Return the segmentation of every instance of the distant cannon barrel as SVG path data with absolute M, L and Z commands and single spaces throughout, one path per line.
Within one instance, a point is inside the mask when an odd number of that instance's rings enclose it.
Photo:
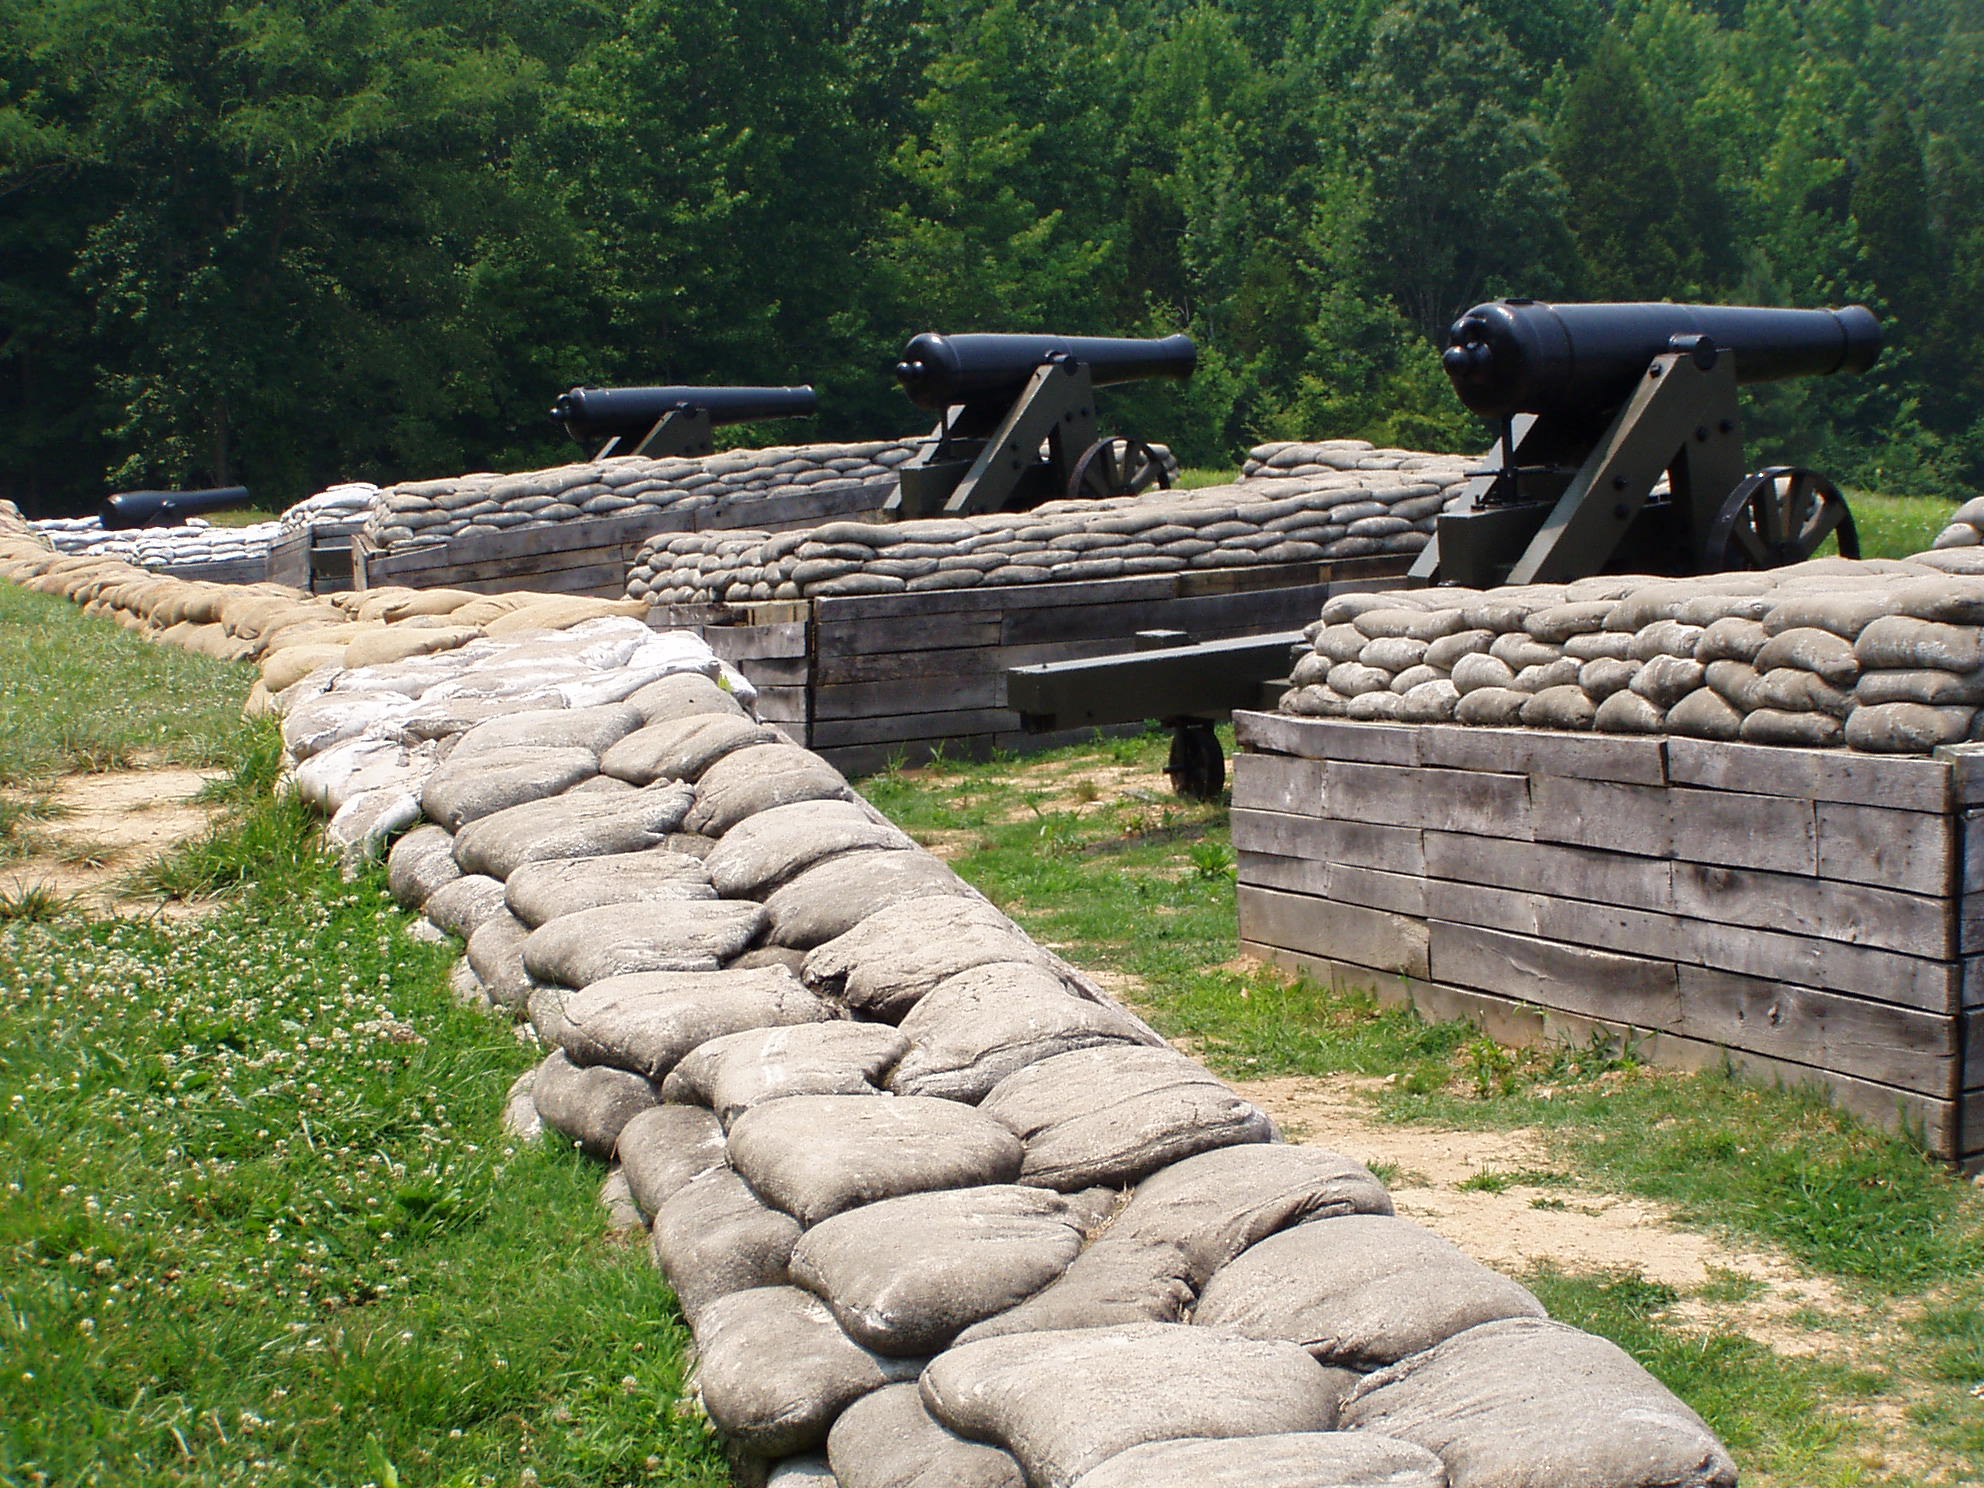
M 976 401 L 1017 396 L 1037 368 L 1050 361 L 1071 359 L 1087 365 L 1094 385 L 1101 386 L 1152 378 L 1190 378 L 1196 366 L 1197 348 L 1190 336 L 1179 334 L 1155 339 L 978 333 L 951 335 L 924 332 L 908 341 L 895 372 L 906 395 L 918 406 L 935 410 Z
M 1475 413 L 1498 420 L 1520 413 L 1590 417 L 1613 410 L 1630 396 L 1658 354 L 1707 346 L 1734 354 L 1737 382 L 1746 384 L 1868 370 L 1880 355 L 1883 334 L 1877 317 L 1863 306 L 1828 309 L 1704 306 L 1653 302 L 1555 304 L 1515 298 L 1478 305 L 1454 323 L 1442 362 L 1462 402 Z
M 687 386 L 575 387 L 557 397 L 550 416 L 583 444 L 614 437 L 637 439 L 673 410 L 694 409 L 708 413 L 711 424 L 718 426 L 773 419 L 808 416 L 817 412 L 817 397 L 811 385 L 789 387 L 693 387 Z
M 150 527 L 180 525 L 190 516 L 247 506 L 251 499 L 249 489 L 242 485 L 183 491 L 138 490 L 113 494 L 98 508 L 102 527 L 112 530 L 126 530 Z

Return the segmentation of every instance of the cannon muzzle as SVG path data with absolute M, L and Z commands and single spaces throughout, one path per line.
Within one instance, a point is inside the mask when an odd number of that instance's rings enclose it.
M 610 438 L 637 439 L 672 411 L 693 409 L 708 413 L 710 424 L 720 426 L 763 420 L 809 416 L 817 411 L 817 398 L 811 385 L 791 387 L 717 387 L 649 386 L 608 388 L 576 387 L 558 396 L 551 409 L 551 417 L 583 444 Z
M 186 491 L 139 490 L 113 494 L 99 507 L 99 518 L 104 529 L 119 530 L 180 525 L 191 516 L 250 505 L 250 491 L 242 485 Z
M 1191 337 L 1181 334 L 1155 339 L 981 333 L 952 335 L 925 333 L 910 339 L 895 370 L 905 394 L 918 406 L 935 410 L 991 399 L 1010 399 L 1020 394 L 1037 368 L 1048 362 L 1077 361 L 1088 367 L 1094 385 L 1101 386 L 1159 377 L 1188 379 L 1195 369 L 1197 350 Z
M 1592 418 L 1618 408 L 1644 378 L 1654 357 L 1670 351 L 1690 351 L 1710 365 L 1718 352 L 1733 354 L 1737 382 L 1746 384 L 1868 370 L 1878 358 L 1882 343 L 1881 325 L 1870 310 L 1857 305 L 1835 310 L 1683 305 L 1662 302 L 1550 304 L 1522 298 L 1476 305 L 1453 324 L 1442 362 L 1463 404 L 1484 418 L 1503 419 L 1522 413 Z

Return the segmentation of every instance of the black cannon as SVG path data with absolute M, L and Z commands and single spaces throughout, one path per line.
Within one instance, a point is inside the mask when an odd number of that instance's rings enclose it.
M 1812 310 L 1643 303 L 1554 305 L 1513 298 L 1477 306 L 1454 323 L 1442 362 L 1463 404 L 1501 426 L 1488 471 L 1471 483 L 1412 568 L 1414 581 L 1481 585 L 1565 581 L 1608 570 L 1682 575 L 1779 566 L 1808 558 L 1835 532 L 1843 555 L 1858 556 L 1857 534 L 1846 501 L 1832 482 L 1812 471 L 1779 466 L 1747 474 L 1736 389 L 1745 384 L 1867 370 L 1882 350 L 1880 322 L 1864 307 Z
M 594 458 L 634 454 L 652 458 L 705 456 L 714 452 L 714 427 L 756 421 L 810 416 L 818 410 L 813 387 L 717 387 L 643 386 L 610 388 L 575 387 L 557 397 L 550 414 L 581 446 L 604 440 Z
M 897 379 L 913 404 L 942 413 L 929 445 L 901 469 L 901 482 L 887 509 L 896 518 L 1024 510 L 1059 497 L 1129 495 L 1169 483 L 1169 471 L 1157 451 L 1144 441 L 1119 435 L 1098 439 L 1094 389 L 1154 377 L 1189 378 L 1196 367 L 1197 345 L 1186 335 L 1147 339 L 1008 334 L 921 334 L 909 341 L 896 368 Z
M 211 512 L 241 508 L 251 504 L 250 491 L 242 485 L 184 491 L 139 490 L 117 493 L 108 497 L 99 508 L 99 520 L 105 529 L 120 530 L 183 525 L 189 517 Z

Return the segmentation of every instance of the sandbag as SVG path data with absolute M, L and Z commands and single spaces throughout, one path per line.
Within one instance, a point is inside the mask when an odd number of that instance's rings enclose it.
M 601 906 L 562 916 L 532 930 L 522 949 L 523 962 L 535 978 L 580 989 L 607 978 L 635 972 L 715 970 L 750 944 L 763 924 L 763 907 L 748 901 L 711 900 L 638 901 Z
M 1552 1320 L 1521 1318 L 1483 1324 L 1362 1379 L 1343 1406 L 1342 1426 L 1403 1439 L 1430 1450 L 1444 1462 L 1452 1488 L 1706 1488 L 1735 1488 L 1736 1466 L 1702 1420 L 1614 1344 Z
M 863 1350 L 842 1332 L 822 1303 L 802 1289 L 781 1286 L 738 1291 L 709 1303 L 696 1322 L 695 1337 L 701 1360 L 699 1378 L 704 1407 L 717 1429 L 743 1449 L 761 1457 L 777 1457 L 810 1449 L 825 1443 L 830 1426 L 843 1409 L 871 1391 L 915 1376 L 921 1361 L 892 1361 Z
M 1372 1433 L 1331 1431 L 1282 1434 L 1221 1439 L 1188 1439 L 1146 1443 L 1114 1456 L 1080 1478 L 1075 1488 L 1448 1488 L 1449 1479 L 1439 1459 L 1421 1447 Z
M 685 821 L 689 829 L 720 838 L 741 820 L 772 807 L 805 800 L 853 798 L 851 790 L 838 771 L 808 750 L 784 742 L 749 746 L 727 754 L 708 767 L 695 786 L 695 803 Z
M 788 1258 L 802 1231 L 794 1218 L 764 1204 L 730 1168 L 717 1164 L 685 1182 L 655 1209 L 652 1230 L 653 1255 L 669 1280 L 685 1318 L 694 1326 L 704 1307 L 723 1296 L 752 1288 L 782 1285 L 786 1281 Z
M 1081 1250 L 1085 1235 L 1107 1213 L 1114 1196 L 1103 1189 L 1072 1199 L 1023 1185 L 994 1185 L 906 1195 L 833 1215 L 805 1233 L 790 1261 L 791 1280 L 823 1298 L 851 1338 L 880 1353 L 901 1356 L 931 1354 L 945 1347 L 966 1327 L 1014 1306 L 1058 1277 Z
M 466 756 L 459 746 L 429 776 L 421 793 L 421 806 L 429 818 L 453 833 L 472 820 L 521 804 L 556 796 L 598 773 L 596 757 L 582 748 L 543 748 L 522 745 L 488 749 Z
M 774 1100 L 746 1110 L 729 1130 L 728 1160 L 761 1196 L 810 1226 L 847 1209 L 903 1194 L 1014 1181 L 1022 1161 L 1022 1146 L 1010 1130 L 971 1107 L 929 1098 L 819 1095 Z
M 1450 1242 L 1406 1220 L 1384 1215 L 1355 1215 L 1307 1223 L 1260 1241 L 1213 1275 L 1200 1296 L 1192 1321 L 1245 1337 L 1282 1339 L 1300 1344 L 1320 1361 L 1368 1372 L 1429 1348 L 1468 1328 L 1507 1317 L 1544 1317 L 1544 1309 L 1527 1289 L 1466 1256 Z
M 968 1441 L 947 1430 L 927 1413 L 917 1384 L 904 1383 L 880 1388 L 849 1405 L 830 1429 L 827 1446 L 829 1461 L 839 1488 L 1027 1488 L 1018 1461 L 1003 1450 Z
M 1362 1164 L 1324 1149 L 1276 1143 L 1233 1146 L 1186 1158 L 1142 1182 L 1109 1227 L 1073 1262 L 1064 1276 L 1032 1299 L 967 1331 L 964 1340 L 1011 1333 L 1180 1319 L 1210 1276 L 1247 1248 L 1291 1226 L 1356 1214 L 1390 1215 L 1393 1203 L 1381 1184 Z
M 643 719 L 639 711 L 627 703 L 571 709 L 536 709 L 510 712 L 477 724 L 462 734 L 457 752 L 465 756 L 511 747 L 570 748 L 584 749 L 595 757 L 641 727 Z
M 725 1164 L 724 1133 L 710 1112 L 700 1107 L 664 1104 L 636 1113 L 622 1129 L 617 1140 L 617 1151 L 630 1197 L 644 1215 L 651 1219 L 669 1199 L 700 1175 Z
M 664 677 L 643 686 L 627 697 L 626 702 L 640 713 L 648 726 L 712 712 L 743 718 L 746 712 L 732 694 L 706 675 L 686 672 Z
M 928 991 L 959 972 L 990 963 L 1025 963 L 1055 973 L 1060 962 L 1029 939 L 1007 916 L 983 898 L 947 894 L 912 898 L 878 909 L 839 935 L 812 949 L 803 974 L 809 985 L 863 1017 L 898 1023 Z
M 1105 1045 L 1057 1055 L 1007 1076 L 986 1095 L 978 1110 L 1006 1124 L 1025 1143 L 1024 1181 L 1067 1191 L 1100 1185 L 1125 1186 L 1179 1159 L 1228 1145 L 1274 1141 L 1277 1132 L 1268 1116 L 1187 1057 L 1168 1048 Z
M 776 889 L 801 872 L 831 857 L 863 850 L 907 850 L 917 846 L 911 838 L 893 826 L 875 820 L 854 801 L 826 800 L 798 802 L 765 810 L 743 820 L 725 834 L 706 859 L 712 881 L 727 898 L 760 898 Z
M 974 897 L 972 891 L 942 860 L 925 852 L 866 850 L 823 861 L 797 875 L 765 900 L 771 942 L 807 950 L 846 933 L 877 912 L 906 901 L 932 897 Z
M 659 1090 L 652 1082 L 628 1072 L 601 1066 L 581 1068 L 572 1064 L 561 1052 L 555 1052 L 539 1065 L 531 1090 L 535 1107 L 544 1124 L 578 1144 L 588 1155 L 602 1161 L 611 1160 L 620 1131 L 634 1115 L 659 1103 Z
M 826 1022 L 833 1011 L 804 988 L 786 967 L 745 969 L 735 967 L 718 971 L 661 971 L 633 973 L 596 980 L 582 991 L 558 993 L 555 1017 L 540 1026 L 540 1032 L 579 1064 L 611 1064 L 661 1081 L 691 1051 L 710 1040 L 747 1030 Z
M 938 1421 L 961 1436 L 1003 1447 L 1019 1459 L 1030 1483 L 1043 1488 L 1068 1488 L 1085 1473 L 1136 1445 L 1185 1437 L 1219 1438 L 1330 1430 L 1336 1423 L 1341 1399 L 1355 1376 L 1319 1365 L 1294 1344 L 1237 1339 L 1206 1329 L 1170 1324 L 1139 1324 L 986 1339 L 956 1347 L 933 1359 L 920 1381 L 924 1405 Z
M 615 904 L 716 899 L 709 877 L 700 861 L 662 846 L 642 851 L 593 857 L 552 859 L 526 863 L 513 870 L 506 883 L 506 901 L 512 913 L 533 929 L 564 915 Z
M 927 1095 L 978 1103 L 1000 1080 L 1026 1066 L 1075 1049 L 1107 1044 L 1148 1044 L 1154 1037 L 1132 1018 L 1118 1010 L 1075 996 L 1055 972 L 1032 962 L 997 961 L 963 970 L 937 983 L 907 1010 L 900 1027 L 910 1046 L 890 1076 L 889 1086 L 899 1094 Z M 812 954 L 816 957 L 841 943 L 835 940 Z M 948 904 L 953 901 L 925 900 L 913 905 Z
M 659 785 L 640 790 L 604 795 L 565 796 L 514 806 L 473 821 L 456 834 L 456 859 L 465 870 L 503 879 L 524 862 L 634 852 L 656 846 L 680 826 L 693 797 L 689 786 Z
M 467 959 L 486 990 L 491 1002 L 513 1011 L 520 1011 L 528 1005 L 536 983 L 523 958 L 522 951 L 531 929 L 506 911 L 489 915 L 470 935 L 467 942 Z
M 657 780 L 697 781 L 713 763 L 736 750 L 754 745 L 782 742 L 777 732 L 736 712 L 705 712 L 648 724 L 618 740 L 600 756 L 602 772 L 641 786 Z
M 898 1031 L 885 1025 L 836 1021 L 747 1030 L 714 1038 L 685 1056 L 662 1085 L 665 1100 L 705 1105 L 728 1128 L 742 1112 L 765 1101 L 800 1095 L 880 1095 L 883 1078 L 908 1046 Z
M 387 858 L 388 888 L 397 902 L 410 909 L 420 909 L 438 889 L 462 876 L 453 856 L 451 835 L 443 828 L 431 824 L 413 828 L 395 843 Z
M 507 913 L 503 884 L 499 880 L 480 874 L 462 874 L 436 888 L 427 898 L 422 910 L 431 922 L 465 940 L 483 923 L 494 916 Z

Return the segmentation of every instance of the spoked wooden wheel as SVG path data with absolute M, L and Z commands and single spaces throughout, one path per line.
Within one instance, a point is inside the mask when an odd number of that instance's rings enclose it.
M 1080 456 L 1071 474 L 1066 495 L 1073 499 L 1101 499 L 1137 495 L 1153 487 L 1169 488 L 1170 475 L 1163 461 L 1148 443 L 1123 436 L 1110 436 L 1097 441 Z
M 1745 478 L 1729 495 L 1711 528 L 1705 549 L 1713 567 L 1723 570 L 1776 568 L 1811 558 L 1828 535 L 1837 534 L 1840 556 L 1858 559 L 1860 551 L 1856 527 L 1844 496 L 1829 479 L 1813 471 L 1790 467 L 1773 467 Z

